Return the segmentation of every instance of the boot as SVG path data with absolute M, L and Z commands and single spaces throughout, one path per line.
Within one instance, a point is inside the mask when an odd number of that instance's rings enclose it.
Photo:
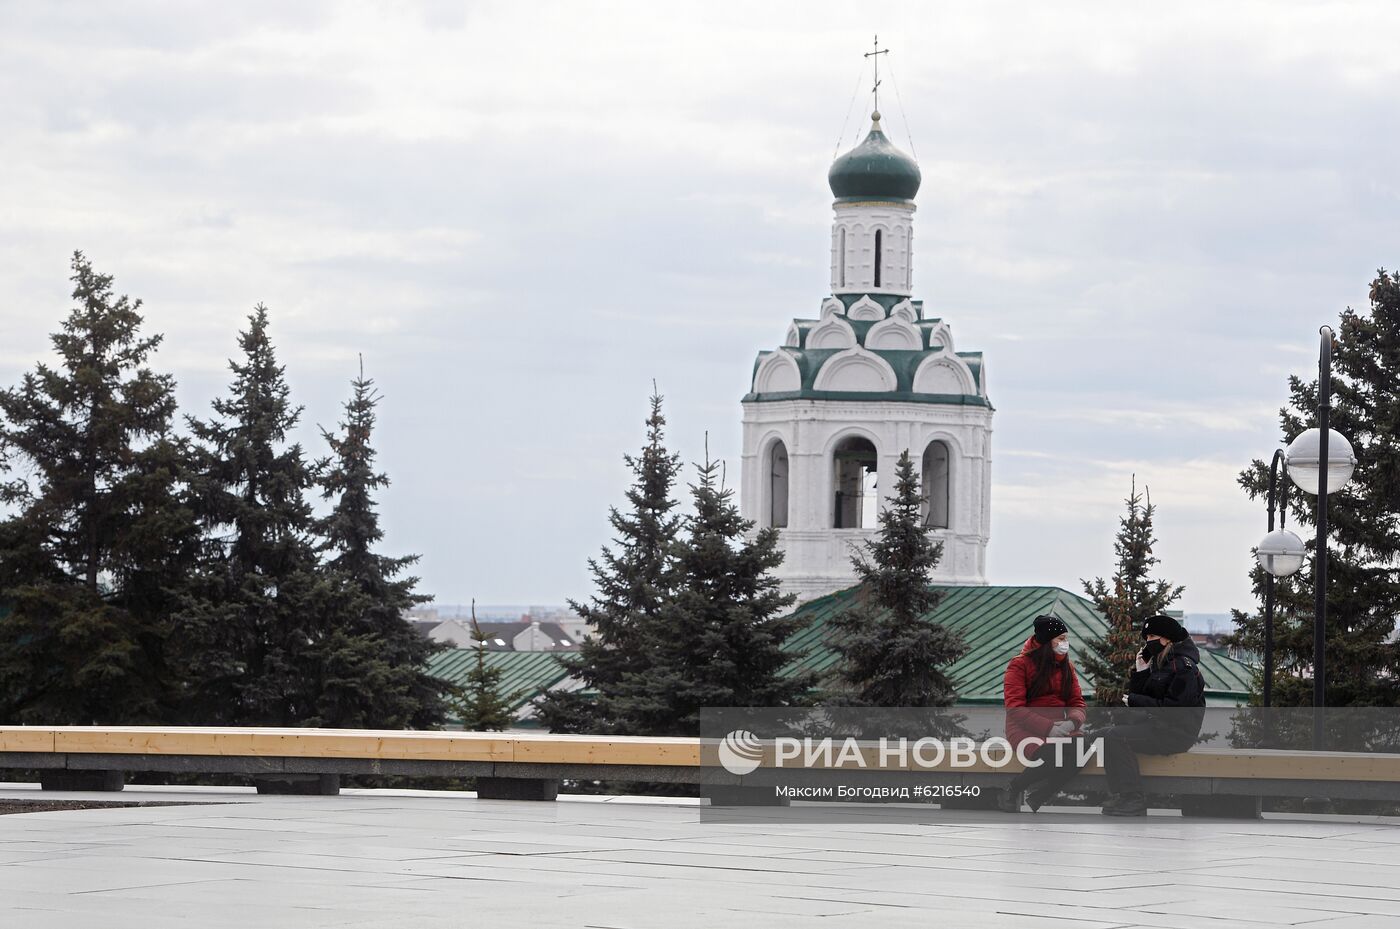
M 1004 788 L 999 791 L 997 798 L 997 806 L 1002 812 L 1017 814 L 1021 812 L 1021 807 L 1024 797 L 1024 791 L 1012 788 Z
M 1026 801 L 1033 812 L 1038 812 L 1040 808 L 1058 795 L 1058 790 L 1051 785 L 1043 784 L 1030 791 L 1026 796 Z
M 1053 770 L 1038 784 L 1028 792 L 1026 799 L 1033 812 L 1038 812 L 1039 808 L 1053 800 L 1078 773 L 1080 769 L 1076 767 L 1067 766 L 1063 768 Z
M 1139 817 L 1147 815 L 1147 806 L 1144 794 L 1141 791 L 1111 795 L 1104 804 L 1102 810 L 1103 815 L 1126 817 Z
M 1040 769 L 1030 768 L 1019 773 L 1013 777 L 1006 787 L 1000 790 L 997 797 L 997 808 L 1008 813 L 1020 813 L 1027 792 L 1042 776 Z

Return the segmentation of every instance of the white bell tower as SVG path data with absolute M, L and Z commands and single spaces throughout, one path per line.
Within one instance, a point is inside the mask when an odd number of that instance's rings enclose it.
M 912 299 L 914 198 L 922 181 L 918 165 L 885 138 L 877 109 L 866 139 L 833 162 L 828 179 L 835 199 L 831 252 L 831 295 L 822 301 L 818 318 L 793 320 L 782 347 L 758 354 L 749 393 L 743 398 L 742 514 L 762 527 L 778 527 L 785 560 L 778 572 L 785 589 L 804 601 L 853 585 L 852 547 L 876 533 L 876 514 L 892 491 L 894 464 L 907 449 L 922 477 L 925 524 L 945 548 L 933 576 L 939 583 L 985 585 L 985 555 L 989 535 L 992 408 L 981 353 L 956 351 L 948 323 L 925 315 L 921 301 Z

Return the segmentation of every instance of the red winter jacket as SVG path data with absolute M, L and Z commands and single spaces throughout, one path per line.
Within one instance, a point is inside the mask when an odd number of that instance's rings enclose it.
M 1043 744 L 1054 722 L 1068 718 L 1076 723 L 1076 733 L 1086 720 L 1085 703 L 1077 675 L 1063 657 L 1057 656 L 1057 667 L 1050 676 L 1048 691 L 1028 700 L 1028 693 L 1036 674 L 1036 658 L 1033 654 L 1040 645 L 1032 635 L 1025 644 L 1021 653 L 1009 662 L 1004 676 L 1004 702 L 1006 709 L 1006 731 L 1008 740 L 1019 749 L 1023 743 L 1029 743 L 1025 749 L 1027 755 Z M 1061 695 L 1063 673 L 1068 666 L 1072 677 L 1071 697 L 1067 704 Z

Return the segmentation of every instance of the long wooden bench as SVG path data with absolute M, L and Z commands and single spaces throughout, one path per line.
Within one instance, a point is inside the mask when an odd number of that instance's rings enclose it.
M 994 767 L 982 761 L 955 768 L 949 756 L 937 765 L 883 766 L 873 747 L 863 753 L 863 765 L 853 762 L 810 768 L 773 768 L 771 753 L 764 766 L 742 777 L 728 772 L 699 739 L 470 732 L 220 728 L 78 727 L 0 727 L 0 769 L 38 770 L 45 789 L 120 790 L 127 771 L 250 775 L 265 792 L 336 792 L 342 775 L 460 776 L 476 778 L 480 797 L 506 799 L 554 799 L 561 780 L 643 781 L 700 784 L 727 791 L 772 794 L 773 784 L 830 783 L 833 777 L 855 784 L 905 778 L 912 784 L 936 778 L 939 784 L 992 788 L 1003 784 L 1020 766 Z M 1202 808 L 1246 813 L 1264 796 L 1400 801 L 1400 754 L 1210 749 L 1169 756 L 1143 756 L 1140 763 L 1149 792 L 1217 799 Z M 1103 770 L 1096 764 L 1086 768 L 1070 787 L 1103 789 Z

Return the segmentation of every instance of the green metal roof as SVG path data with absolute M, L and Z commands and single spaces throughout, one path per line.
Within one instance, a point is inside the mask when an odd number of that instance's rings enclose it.
M 838 296 L 846 310 L 836 316 L 850 326 L 858 345 L 885 361 L 895 374 L 894 391 L 835 391 L 814 389 L 821 367 L 830 360 L 847 352 L 848 348 L 808 348 L 807 343 L 810 333 L 827 319 L 794 319 L 798 344 L 776 349 L 792 359 L 799 373 L 799 389 L 788 391 L 748 392 L 741 402 L 772 402 L 801 399 L 867 402 L 874 401 L 910 402 L 992 408 L 983 385 L 983 354 L 979 352 L 949 352 L 941 345 L 932 343 L 932 334 L 940 328 L 941 319 L 923 319 L 922 301 L 910 301 L 918 318 L 910 324 L 919 335 L 920 349 L 866 349 L 866 339 L 872 328 L 883 320 L 855 320 L 846 315 L 856 302 L 869 299 L 881 305 L 888 320 L 893 306 L 907 299 L 896 295 L 843 294 Z M 974 384 L 974 392 L 966 394 L 936 394 L 914 392 L 913 382 L 920 365 L 929 357 L 944 354 L 957 358 L 969 368 Z M 774 351 L 761 351 L 756 357 L 751 376 L 751 386 L 761 366 Z
M 978 393 L 966 394 L 935 394 L 915 392 L 913 388 L 914 377 L 921 363 L 929 356 L 944 354 L 946 350 L 942 346 L 917 350 L 866 349 L 889 364 L 896 376 L 896 389 L 892 391 L 836 391 L 815 389 L 814 385 L 821 367 L 830 359 L 845 353 L 849 349 L 808 349 L 785 346 L 776 350 L 791 356 L 801 376 L 799 390 L 771 392 L 751 392 L 743 397 L 742 402 L 772 402 L 781 400 L 804 399 L 913 402 L 991 407 L 989 400 Z M 953 352 L 955 356 L 967 365 L 980 392 L 982 382 L 982 352 Z M 863 345 L 865 334 L 871 324 L 848 320 L 857 334 L 858 344 Z M 752 377 L 756 377 L 759 367 L 773 351 L 761 351 L 755 360 Z M 806 333 L 803 329 L 801 337 L 805 343 Z M 927 343 L 927 328 L 923 336 Z M 798 320 L 799 325 L 808 321 Z
M 566 672 L 559 662 L 557 653 L 534 651 L 488 651 L 485 655 L 485 664 L 491 668 L 501 668 L 504 672 L 500 685 L 503 693 L 520 693 L 510 710 L 518 712 L 538 695 L 556 685 L 566 677 Z M 431 675 L 457 685 L 465 685 L 468 672 L 476 665 L 476 648 L 446 649 L 435 654 L 429 659 L 427 670 Z
M 845 401 L 854 402 L 902 402 L 992 408 L 990 402 L 979 396 L 959 394 L 932 394 L 904 392 L 800 390 L 747 394 L 740 401 L 744 403 L 757 402 L 774 402 L 792 400 Z
M 916 319 L 910 324 L 920 336 L 921 350 L 913 353 L 922 356 L 925 351 L 937 353 L 943 350 L 942 346 L 931 342 L 933 334 L 944 325 L 941 317 L 930 319 Z M 858 345 L 865 347 L 868 334 L 872 328 L 890 317 L 888 313 L 883 320 L 866 320 L 852 319 L 845 315 L 837 314 L 836 318 L 843 319 L 852 329 Z M 812 331 L 831 317 L 825 317 L 820 319 L 794 318 L 793 322 L 798 332 L 799 345 L 783 347 L 815 351 L 807 347 L 807 341 Z M 965 359 L 982 357 L 982 352 L 961 352 L 957 355 Z M 845 349 L 829 349 L 828 351 L 839 352 Z
M 1007 662 L 1023 647 L 1037 615 L 1053 614 L 1066 623 L 1073 641 L 1082 645 L 1105 634 L 1108 624 L 1088 599 L 1056 587 L 940 586 L 943 597 L 928 618 L 962 634 L 971 651 L 950 668 L 960 704 L 1001 704 L 1002 682 Z M 812 619 L 804 630 L 788 642 L 791 649 L 807 653 L 791 667 L 795 670 L 814 670 L 824 675 L 834 673 L 839 657 L 830 645 L 829 619 L 852 605 L 858 588 L 854 587 L 804 603 L 796 612 Z M 1207 683 L 1208 702 L 1232 705 L 1245 699 L 1252 671 L 1244 664 L 1214 652 L 1202 651 L 1200 666 Z M 1086 680 L 1086 697 L 1093 693 Z
M 928 356 L 945 354 L 943 347 L 917 350 L 891 349 L 866 349 L 888 363 L 896 375 L 896 391 L 842 391 L 819 390 L 814 387 L 819 370 L 830 359 L 844 353 L 849 349 L 799 349 L 785 346 L 777 350 L 792 356 L 801 376 L 800 388 L 795 391 L 768 392 L 762 393 L 752 392 L 744 397 L 744 402 L 815 398 L 949 403 L 965 405 L 991 406 L 987 399 L 977 394 L 928 394 L 915 392 L 913 388 L 914 377 L 920 365 Z M 981 388 L 982 352 L 954 352 L 956 356 L 968 365 L 974 379 Z M 758 368 L 772 352 L 763 350 L 756 358 L 753 375 L 757 375 Z
M 1064 621 L 1079 648 L 1106 633 L 1107 623 L 1088 599 L 1056 587 L 938 586 L 943 598 L 928 618 L 962 634 L 971 650 L 950 668 L 960 705 L 1001 705 L 1003 676 L 1008 661 L 1021 650 L 1037 615 L 1052 614 Z M 830 646 L 830 618 L 852 606 L 858 588 L 852 587 L 802 604 L 795 612 L 810 618 L 810 623 L 784 646 L 803 657 L 788 666 L 787 671 L 814 670 L 823 677 L 834 674 L 840 657 Z M 487 651 L 487 666 L 504 668 L 503 691 L 522 693 L 511 708 L 517 712 L 538 695 L 559 684 L 567 677 L 554 652 Z M 1247 665 L 1218 653 L 1202 650 L 1200 666 L 1207 683 L 1207 701 L 1212 705 L 1235 705 L 1245 701 L 1253 673 Z M 429 660 L 428 672 L 460 686 L 475 661 L 475 649 L 463 648 L 440 651 Z M 1085 680 L 1085 697 L 1092 697 L 1092 686 Z

